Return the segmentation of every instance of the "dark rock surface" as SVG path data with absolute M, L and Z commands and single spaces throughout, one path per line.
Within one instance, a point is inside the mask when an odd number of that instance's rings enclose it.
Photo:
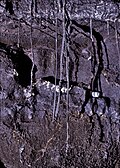
M 58 3 L 51 1 L 44 1 L 34 0 L 28 1 L 24 0 L 19 2 L 10 0 L 12 1 L 0 1 L 0 94 L 0 123 L 0 157 L 1 163 L 0 167 L 15 168 L 108 168 L 120 168 L 120 57 L 119 53 L 120 33 L 119 3 L 111 0 L 107 2 L 101 1 L 91 1 L 91 3 L 87 1 L 66 1 L 66 5 L 64 9 L 64 0 Z M 63 57 L 61 65 L 62 48 L 63 47 Z M 65 47 L 62 45 L 65 37 Z M 62 68 L 62 80 L 61 77 L 61 66 Z M 66 33 L 63 37 L 64 29 Z M 67 59 L 69 59 L 69 64 L 67 64 Z M 69 101 L 67 100 L 69 94 Z

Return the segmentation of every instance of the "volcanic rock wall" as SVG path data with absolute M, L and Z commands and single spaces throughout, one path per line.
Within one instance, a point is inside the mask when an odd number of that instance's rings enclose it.
M 0 65 L 0 104 L 1 111 L 0 118 L 1 125 L 0 130 L 0 153 L 1 165 L 10 168 L 67 168 L 120 168 L 120 122 L 120 57 L 119 47 L 120 33 L 119 3 L 114 1 L 91 1 L 66 1 L 66 5 L 63 1 L 29 1 L 1 1 L 0 4 Z

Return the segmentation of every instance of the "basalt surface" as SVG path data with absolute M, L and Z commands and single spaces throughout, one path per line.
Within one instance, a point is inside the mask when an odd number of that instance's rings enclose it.
M 120 4 L 116 1 L 91 1 L 91 3 L 87 1 L 67 1 L 64 7 L 64 1 L 44 1 L 28 1 L 24 0 L 19 2 L 15 1 L 0 1 L 0 112 L 0 153 L 1 167 L 12 168 L 105 168 L 120 168 L 120 54 L 119 49 L 120 37 L 120 25 L 119 10 Z M 66 33 L 65 46 L 69 46 L 69 50 L 63 47 L 64 29 Z M 66 61 L 69 56 L 69 68 L 66 68 Z M 60 95 L 59 110 L 55 110 L 58 104 L 59 97 Z M 69 72 L 69 88 L 68 88 L 67 72 Z M 62 46 L 64 49 L 63 56 L 61 65 Z M 61 77 L 61 68 L 62 66 L 62 80 Z M 69 102 L 67 99 L 69 96 Z

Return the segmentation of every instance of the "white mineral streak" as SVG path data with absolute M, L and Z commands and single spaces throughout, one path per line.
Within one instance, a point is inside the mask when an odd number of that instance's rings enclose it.
M 22 153 L 24 150 L 24 146 L 26 145 L 22 145 L 19 149 L 20 161 L 22 164 Z
M 23 92 L 24 92 L 24 96 L 27 98 L 30 98 L 32 96 L 31 89 L 24 89 Z
M 52 85 L 51 89 L 52 91 L 55 87 L 55 85 Z
M 15 76 L 13 75 L 18 76 L 18 74 L 16 70 L 14 69 L 13 69 L 6 71 L 7 77 L 7 78 L 12 77 L 13 77 Z
M 55 89 L 56 91 L 56 83 L 57 73 L 58 65 L 57 67 L 58 53 L 58 18 L 57 7 L 57 3 L 55 3 L 56 8 L 55 9 L 56 13 L 55 24 L 56 29 L 55 38 Z M 56 92 L 55 90 L 54 92 L 54 96 L 53 109 L 53 121 L 54 119 L 56 107 Z M 58 3 L 59 5 L 59 2 Z
M 82 54 L 88 54 L 88 52 L 86 48 L 82 50 Z
M 68 153 L 69 145 L 69 141 L 68 143 L 69 139 L 69 124 L 67 120 L 66 126 L 67 128 L 66 127 L 67 132 L 66 139 L 66 155 Z
M 63 87 L 61 89 L 62 94 L 63 93 L 67 93 L 67 88 Z
M 60 91 L 59 85 L 58 87 L 57 85 L 55 91 L 59 93 Z
M 93 43 L 93 39 L 92 26 L 92 18 L 90 16 L 90 37 Z
M 52 91 L 54 89 L 58 94 L 61 90 L 62 93 L 67 93 L 67 88 L 66 87 L 62 87 L 60 91 L 60 89 L 59 86 L 54 87 L 56 86 L 54 85 L 52 85 L 51 88 Z M 72 88 L 69 88 L 69 92 L 70 90 Z
M 98 92 L 92 92 L 92 97 L 97 98 L 99 97 L 100 93 Z
M 92 57 L 90 57 L 92 56 L 88 57 L 88 60 L 91 60 Z
M 108 37 L 110 33 L 109 25 L 109 21 L 110 22 L 108 18 L 107 23 L 107 33 Z
M 19 48 L 20 44 L 20 19 L 18 22 L 18 27 L 17 38 L 18 38 L 17 41 L 17 45 Z
M 97 113 L 99 114 L 97 115 L 102 116 L 103 114 L 103 112 L 101 111 Z
M 61 90 L 60 87 L 57 85 L 52 84 L 48 81 L 44 81 L 44 82 L 39 83 L 39 87 L 40 87 L 44 86 L 45 88 L 44 87 L 45 91 L 47 89 L 51 89 L 49 90 L 54 91 L 58 93 L 60 92 L 65 93 L 67 93 L 67 88 L 65 87 L 61 87 Z M 30 90 L 24 89 L 24 94 L 28 99 L 31 95 Z M 71 88 L 71 86 L 69 89 L 70 92 Z
M 43 85 L 47 85 L 47 81 L 45 81 L 41 84 Z
M 61 51 L 60 58 L 60 80 L 59 85 L 61 88 L 61 83 L 63 75 L 62 72 L 63 74 L 63 59 L 64 53 L 65 39 L 66 38 L 65 35 L 66 31 L 65 33 L 65 7 L 64 9 L 65 4 L 63 4 L 62 11 L 62 17 L 63 21 L 62 24 L 63 28 L 62 43 Z M 57 105 L 56 108 L 55 117 L 57 117 L 59 111 L 60 99 L 60 92 L 59 92 Z
M 33 116 L 32 117 L 32 112 L 30 113 L 28 113 L 28 119 L 30 119 L 31 120 Z
M 50 82 L 47 82 L 46 86 L 48 90 L 50 87 Z
M 57 0 L 59 13 L 61 13 L 60 1 L 61 0 Z
M 13 70 L 13 74 L 16 76 L 18 76 L 18 74 L 16 70 L 14 68 Z

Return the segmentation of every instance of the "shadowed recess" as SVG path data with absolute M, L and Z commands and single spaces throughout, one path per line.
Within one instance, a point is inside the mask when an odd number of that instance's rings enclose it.
M 0 161 L 0 168 L 6 168 L 1 160 Z
M 33 65 L 33 64 L 30 58 L 25 54 L 23 49 L 20 46 L 19 48 L 16 46 L 7 46 L 6 44 L 0 43 L 0 49 L 6 53 L 8 57 L 9 58 L 11 59 L 15 69 L 18 74 L 19 75 L 14 75 L 14 77 L 17 83 L 19 83 L 22 87 L 26 87 L 30 85 L 31 83 L 31 74 L 32 66 L 35 66 L 33 67 L 32 76 L 33 83 L 35 78 L 35 74 L 37 70 L 37 69 L 36 65 Z

